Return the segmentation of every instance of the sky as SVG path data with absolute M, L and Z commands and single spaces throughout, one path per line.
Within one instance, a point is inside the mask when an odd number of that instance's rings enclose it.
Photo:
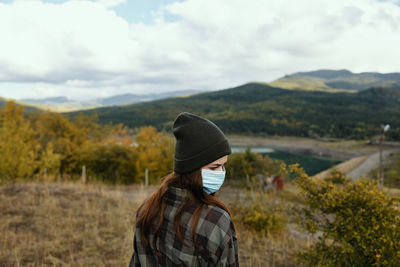
M 290 73 L 322 69 L 347 69 L 356 73 L 369 71 L 386 72 L 400 72 L 400 0 L 194 0 L 0 0 L 0 96 L 14 99 L 62 96 L 77 100 L 84 100 L 126 93 L 152 93 L 192 89 L 199 90 L 218 90 L 237 86 L 249 82 L 269 82 Z

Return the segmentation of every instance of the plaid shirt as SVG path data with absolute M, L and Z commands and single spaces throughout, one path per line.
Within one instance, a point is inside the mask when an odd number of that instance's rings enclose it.
M 238 247 L 236 234 L 229 214 L 224 210 L 215 206 L 206 206 L 202 211 L 195 236 L 195 240 L 201 244 L 200 249 L 194 249 L 194 245 L 191 239 L 191 220 L 196 207 L 193 206 L 183 212 L 180 224 L 181 233 L 184 240 L 190 247 L 185 246 L 179 239 L 176 234 L 173 225 L 174 217 L 180 204 L 188 198 L 189 192 L 185 189 L 174 187 L 170 187 L 167 191 L 165 197 L 165 205 L 164 220 L 159 232 L 157 243 L 157 248 L 161 252 L 161 256 L 157 256 L 153 248 L 153 237 L 151 234 L 149 239 L 151 248 L 147 248 L 141 239 L 139 227 L 135 229 L 133 245 L 134 250 L 129 267 L 138 266 L 239 266 L 238 257 Z

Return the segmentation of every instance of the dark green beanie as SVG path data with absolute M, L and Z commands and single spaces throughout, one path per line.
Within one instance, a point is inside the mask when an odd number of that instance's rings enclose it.
M 222 157 L 223 156 L 231 154 L 231 149 L 227 139 L 219 128 L 215 124 L 208 120 L 199 116 L 187 112 L 183 112 L 176 117 L 173 126 L 173 133 L 176 139 L 174 162 L 174 171 L 177 173 L 187 173 L 196 170 Z

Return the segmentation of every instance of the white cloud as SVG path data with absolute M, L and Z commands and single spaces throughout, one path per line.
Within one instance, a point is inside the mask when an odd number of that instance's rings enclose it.
M 108 7 L 114 7 L 127 2 L 125 1 L 127 0 L 96 0 L 97 2 L 102 4 Z
M 395 1 L 349 0 L 302 0 L 292 1 L 270 0 L 189 0 L 168 5 L 155 12 L 155 23 L 151 25 L 129 23 L 114 12 L 111 8 L 124 2 L 120 0 L 101 0 L 94 2 L 81 0 L 57 4 L 43 3 L 39 1 L 19 1 L 9 4 L 0 4 L 0 35 L 4 37 L 0 43 L 0 95 L 6 96 L 11 93 L 3 90 L 11 86 L 33 88 L 22 97 L 43 97 L 63 94 L 72 97 L 88 97 L 96 92 L 106 95 L 128 92 L 142 92 L 187 89 L 220 89 L 251 81 L 268 81 L 288 73 L 323 68 L 341 69 L 346 68 L 356 72 L 367 71 L 393 72 L 400 71 L 400 49 L 400 8 Z M 167 22 L 162 18 L 168 11 L 181 19 L 173 22 Z

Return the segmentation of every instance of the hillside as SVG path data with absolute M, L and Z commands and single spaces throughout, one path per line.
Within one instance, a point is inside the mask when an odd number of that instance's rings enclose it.
M 17 105 L 21 106 L 25 106 L 25 108 L 24 112 L 27 113 L 31 111 L 39 111 L 38 108 L 34 107 L 35 106 L 26 105 L 22 102 L 17 100 L 13 100 L 15 101 Z M 8 99 L 6 98 L 0 97 L 0 108 L 2 108 L 5 104 L 6 102 L 11 100 L 12 99 Z
M 303 72 L 299 72 L 289 75 L 287 75 L 268 84 L 269 85 L 282 88 L 289 89 L 316 90 L 326 90 L 331 92 L 338 91 L 348 91 L 353 92 L 365 90 L 371 87 L 379 87 L 400 88 L 400 73 L 387 73 L 385 74 L 374 72 L 353 73 L 347 70 L 316 70 L 318 71 Z
M 250 83 L 238 87 L 214 92 L 203 93 L 185 98 L 174 98 L 130 105 L 114 107 L 101 108 L 83 111 L 85 113 L 97 112 L 101 123 L 123 123 L 131 127 L 138 127 L 151 124 L 159 129 L 170 131 L 171 125 L 176 115 L 183 111 L 193 112 L 207 117 L 215 122 L 227 133 L 238 134 L 247 134 L 314 137 L 323 136 L 358 139 L 372 136 L 378 134 L 380 123 L 389 123 L 392 127 L 391 134 L 400 132 L 400 90 L 384 88 L 373 88 L 353 94 L 341 92 L 333 94 L 328 92 L 314 91 L 288 90 L 272 87 L 264 84 Z M 70 113 L 73 117 L 78 112 Z
M 40 98 L 25 98 L 20 100 L 16 100 L 16 102 L 22 105 L 34 107 L 38 109 L 45 110 L 47 109 L 54 112 L 70 112 L 79 110 L 90 109 L 109 106 L 130 104 L 174 97 L 184 97 L 201 92 L 197 90 L 183 90 L 179 91 L 174 91 L 159 93 L 135 94 L 130 93 L 113 95 L 109 97 L 100 97 L 87 100 L 78 100 L 70 99 L 64 96 Z

